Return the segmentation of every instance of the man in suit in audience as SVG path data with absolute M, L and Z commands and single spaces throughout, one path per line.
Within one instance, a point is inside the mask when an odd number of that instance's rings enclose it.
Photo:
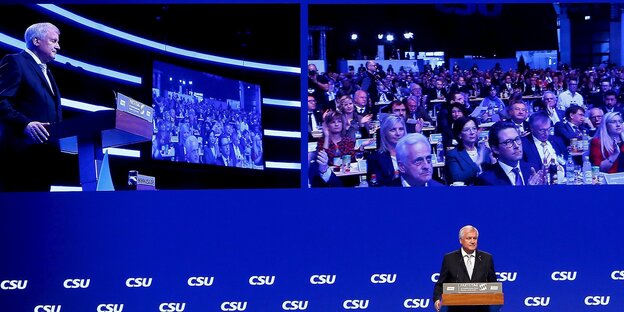
M 445 254 L 441 266 L 439 278 L 434 287 L 434 293 L 433 298 L 435 310 L 440 311 L 442 302 L 441 301 L 444 283 L 488 283 L 497 282 L 492 254 L 477 249 L 479 234 L 478 229 L 471 225 L 466 225 L 460 229 L 459 234 L 460 249 Z M 456 307 L 449 307 L 448 311 L 465 312 L 489 311 L 489 307 L 485 306 L 458 306 Z
M 47 67 L 55 58 L 58 50 L 60 50 L 59 42 L 60 30 L 51 23 L 37 23 L 28 27 L 25 32 L 26 49 L 18 53 L 6 55 L 0 63 L 0 191 L 50 191 L 58 161 L 61 156 L 59 145 L 50 135 L 49 126 L 62 120 L 61 97 L 53 76 Z
M 523 101 L 519 100 L 507 106 L 507 112 L 510 117 L 507 119 L 511 122 L 517 127 L 522 136 L 525 136 L 529 134 L 530 128 L 528 123 L 526 119 L 528 115 L 527 105 Z
M 320 150 L 322 151 L 314 152 L 309 154 L 310 158 L 316 157 L 316 160 L 309 159 L 309 166 L 308 173 L 309 183 L 311 187 L 339 187 L 344 186 L 342 182 L 334 173 L 329 167 L 328 162 L 328 156 L 325 150 Z
M 357 90 L 354 95 L 353 101 L 354 103 L 355 109 L 355 113 L 363 117 L 364 116 L 371 114 L 373 114 L 373 110 L 369 103 L 368 93 L 366 91 L 362 90 Z M 376 119 L 374 114 L 372 119 Z
M 307 99 L 308 103 L 308 115 L 307 119 L 308 133 L 308 141 L 312 142 L 316 139 L 312 135 L 312 131 L 317 131 L 322 124 L 322 114 L 321 110 L 317 108 L 317 101 L 313 95 L 308 95 Z
M 574 138 L 578 138 L 582 136 L 583 131 L 590 131 L 589 127 L 585 122 L 585 110 L 581 107 L 576 105 L 572 105 L 566 109 L 565 114 L 565 120 L 556 124 L 554 128 L 554 134 L 562 138 L 566 146 L 570 146 L 570 140 Z
M 441 186 L 444 185 L 432 179 L 433 170 L 432 161 L 431 148 L 428 138 L 419 133 L 412 133 L 404 136 L 397 142 L 396 149 L 396 156 L 401 178 L 394 180 L 397 183 L 393 186 L 411 187 L 424 186 Z
M 593 107 L 588 110 L 588 117 L 590 121 L 591 125 L 589 130 L 588 131 L 588 136 L 593 137 L 597 131 L 603 118 L 604 114 L 603 110 L 597 107 Z
M 536 172 L 536 169 L 531 167 L 530 164 L 522 160 L 523 152 L 522 140 L 519 132 L 514 123 L 507 121 L 498 121 L 490 129 L 488 141 L 491 149 L 498 160 L 497 164 L 492 165 L 486 169 L 476 178 L 475 185 L 511 185 L 515 186 L 534 185 L 544 184 L 545 181 L 543 171 Z
M 609 112 L 619 112 L 620 114 L 624 113 L 624 109 L 617 101 L 617 96 L 616 92 L 612 90 L 609 90 L 605 92 L 601 103 L 594 106 L 602 109 L 605 114 Z
M 553 162 L 557 162 L 557 155 L 562 157 L 567 160 L 568 153 L 567 148 L 562 139 L 556 136 L 550 136 L 550 129 L 552 128 L 551 121 L 546 112 L 539 111 L 532 114 L 529 118 L 529 126 L 532 134 L 522 138 L 523 160 L 529 163 L 536 170 L 541 169 L 544 164 L 549 165 Z

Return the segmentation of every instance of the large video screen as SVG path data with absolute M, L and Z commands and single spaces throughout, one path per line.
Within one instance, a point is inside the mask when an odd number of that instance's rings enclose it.
M 160 61 L 154 61 L 153 66 L 152 105 L 155 111 L 151 159 L 175 162 L 255 169 L 264 169 L 261 115 L 261 89 L 259 85 L 225 77 L 198 70 L 178 66 Z

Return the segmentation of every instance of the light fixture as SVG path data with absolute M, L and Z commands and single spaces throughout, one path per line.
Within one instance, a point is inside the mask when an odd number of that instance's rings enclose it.
M 414 36 L 413 32 L 405 32 L 403 35 L 405 39 L 413 39 L 414 37 Z
M 355 41 L 356 40 L 358 39 L 358 34 L 356 33 L 352 33 L 351 36 L 351 40 Z
M 377 38 L 381 40 L 382 38 L 383 40 L 384 35 L 380 33 L 377 35 Z
M 394 35 L 392 34 L 387 34 L 386 36 L 386 40 L 391 42 L 394 41 Z

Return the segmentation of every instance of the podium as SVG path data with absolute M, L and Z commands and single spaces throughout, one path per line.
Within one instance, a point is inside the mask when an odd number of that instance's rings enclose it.
M 80 181 L 83 191 L 96 191 L 100 166 L 103 159 L 102 148 L 116 147 L 143 142 L 151 140 L 153 129 L 151 119 L 153 115 L 149 113 L 149 119 L 129 110 L 120 109 L 118 104 L 118 109 L 99 111 L 68 119 L 60 123 L 51 125 L 50 130 L 51 137 L 58 140 L 62 152 L 78 154 L 79 164 Z
M 504 303 L 504 296 L 502 292 L 502 283 L 447 283 L 443 284 L 443 291 L 441 303 L 441 311 L 499 311 Z

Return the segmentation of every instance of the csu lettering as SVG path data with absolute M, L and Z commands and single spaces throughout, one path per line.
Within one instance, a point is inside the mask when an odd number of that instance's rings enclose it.
M 497 280 L 498 282 L 511 281 L 515 281 L 517 277 L 517 272 L 496 272 Z
M 614 280 L 624 280 L 624 270 L 620 271 L 616 271 L 618 270 L 611 272 L 611 278 Z
M 556 271 L 551 274 L 551 279 L 554 281 L 563 281 L 567 280 L 572 281 L 576 279 L 577 273 L 576 271 L 572 272 L 568 272 Z
M 610 300 L 610 296 L 588 296 L 584 298 L 584 303 L 589 306 L 593 306 L 600 305 L 605 306 L 609 304 Z
M 101 304 L 97 306 L 97 312 L 122 312 L 123 310 L 124 305 L 122 304 Z
M 221 305 L 221 310 L 224 311 L 245 311 L 247 306 L 247 302 L 223 302 Z
M 185 307 L 185 303 L 161 303 L 159 307 L 159 311 L 162 312 L 180 312 L 184 311 Z
M 441 274 L 437 273 L 433 273 L 435 274 L 432 274 L 431 279 L 431 281 L 435 283 L 439 280 L 439 275 Z
M 198 286 L 212 286 L 214 281 L 214 277 L 190 277 L 187 281 L 188 285 L 193 287 Z
M 152 282 L 152 278 L 128 278 L 126 281 L 126 286 L 131 288 L 140 287 L 146 287 L 144 288 L 150 287 Z
M 63 284 L 64 288 L 69 289 L 81 288 L 83 289 L 88 288 L 90 283 L 90 279 L 66 279 Z
M 345 300 L 343 303 L 343 308 L 346 309 L 362 309 L 362 310 L 367 308 L 369 304 L 369 300 Z
M 61 310 L 61 305 L 38 305 L 34 308 L 34 312 L 60 312 Z
M 336 279 L 336 275 L 312 275 L 310 278 L 310 283 L 313 284 L 334 284 Z
M 309 301 L 284 301 L 282 305 L 282 309 L 287 311 L 296 310 L 300 310 L 302 311 L 307 309 Z
M 373 274 L 370 279 L 372 283 L 376 284 L 379 283 L 386 283 L 390 284 L 395 282 L 396 280 L 397 274 Z
M 423 309 L 428 307 L 430 302 L 430 299 L 406 299 L 404 302 L 404 307 L 406 308 L 410 308 L 414 309 L 415 308 L 423 308 Z
M 273 285 L 275 281 L 275 276 L 251 276 L 249 279 L 249 284 L 252 285 L 256 286 L 265 285 Z
M 17 289 L 22 290 L 26 288 L 27 286 L 28 280 L 3 280 L 0 284 L 0 289 L 5 290 L 13 290 Z
M 524 301 L 525 306 L 548 306 L 550 302 L 550 297 L 526 297 Z

